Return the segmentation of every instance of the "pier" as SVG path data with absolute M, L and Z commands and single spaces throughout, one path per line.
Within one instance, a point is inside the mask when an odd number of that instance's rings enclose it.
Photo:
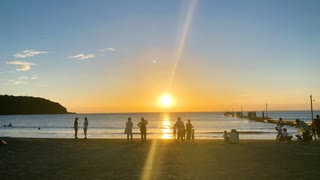
M 247 115 L 244 115 L 243 112 L 225 112 L 224 114 L 225 116 L 237 118 L 242 119 L 246 119 L 258 122 L 266 123 L 270 123 L 275 124 L 278 122 L 278 119 L 273 119 L 270 117 L 266 116 L 265 117 L 263 112 L 262 115 L 264 116 L 260 117 L 256 115 L 258 113 L 254 112 L 247 112 Z M 287 120 L 283 119 L 282 121 L 283 123 L 281 124 L 291 126 L 295 126 L 296 124 L 295 120 Z M 309 125 L 307 126 L 311 126 L 311 123 L 307 122 L 305 122 Z

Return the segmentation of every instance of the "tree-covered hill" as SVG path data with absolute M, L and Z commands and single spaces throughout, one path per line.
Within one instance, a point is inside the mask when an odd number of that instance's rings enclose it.
M 22 96 L 18 96 L 0 95 L 0 115 L 6 115 L 27 114 L 64 114 L 68 113 L 66 108 L 61 105 L 60 104 L 43 98 L 35 97 Z

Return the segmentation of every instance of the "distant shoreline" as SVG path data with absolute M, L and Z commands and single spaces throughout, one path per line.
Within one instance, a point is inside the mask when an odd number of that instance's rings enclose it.
M 78 114 L 74 112 L 69 112 L 67 113 L 47 113 L 49 114 L 45 113 L 31 114 L 0 114 L 1 115 L 5 116 L 14 115 L 58 115 L 73 114 Z
M 168 113 L 225 113 L 225 111 L 192 111 L 168 112 L 164 112 L 161 111 L 157 112 L 99 112 L 95 113 L 87 112 L 76 112 L 58 113 L 46 113 L 28 114 L 0 114 L 1 115 L 51 115 L 68 114 L 76 114 L 83 115 L 102 114 L 149 114 Z M 269 110 L 268 112 L 270 113 L 275 112 L 307 112 L 311 110 Z M 243 111 L 244 113 L 247 112 L 264 112 L 263 110 L 260 110 L 256 111 Z M 320 110 L 312 110 L 315 112 L 319 111 L 320 113 Z

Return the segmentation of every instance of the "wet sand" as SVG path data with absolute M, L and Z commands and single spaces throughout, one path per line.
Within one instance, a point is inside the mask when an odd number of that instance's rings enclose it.
M 237 144 L 224 144 L 222 140 L 199 140 L 194 143 L 187 144 L 183 143 L 179 144 L 175 143 L 171 140 L 149 140 L 145 143 L 141 143 L 137 138 L 133 143 L 127 143 L 126 140 L 112 139 L 89 139 L 85 140 L 81 139 L 76 140 L 72 139 L 48 139 L 14 138 L 2 138 L 9 144 L 0 146 L 0 175 L 1 179 L 282 179 L 320 179 L 320 142 L 313 142 L 306 144 L 295 142 L 288 144 L 283 143 L 277 144 L 269 140 L 244 140 Z

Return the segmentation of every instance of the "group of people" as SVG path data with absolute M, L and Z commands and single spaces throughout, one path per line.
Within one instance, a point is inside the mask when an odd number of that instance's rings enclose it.
M 311 126 L 310 126 L 302 120 L 298 119 L 295 120 L 297 130 L 297 134 L 296 136 L 299 141 L 301 141 L 308 142 L 310 139 L 311 141 L 313 136 L 316 141 L 320 136 L 320 116 L 318 115 L 315 117 L 317 118 L 312 121 Z M 282 118 L 279 118 L 276 128 L 275 128 L 277 132 L 276 141 L 277 142 L 291 142 L 292 136 L 293 135 L 288 134 L 287 129 L 283 127 L 283 123 L 284 125 Z
M 225 130 L 223 136 L 225 144 L 234 144 L 239 143 L 239 134 L 236 129 L 232 129 L 229 133 L 226 131 Z
M 298 119 L 296 121 L 296 126 L 298 131 L 298 135 L 297 136 L 298 140 L 307 141 L 312 140 L 312 138 L 313 136 L 316 141 L 320 136 L 320 116 L 318 115 L 317 115 L 315 120 L 314 118 L 310 126 L 310 127 L 303 121 L 302 121 Z
M 3 125 L 3 127 L 12 127 L 14 126 L 10 123 L 7 125 Z
M 282 118 L 279 118 L 279 119 L 275 128 L 275 129 L 277 132 L 276 141 L 277 143 L 282 142 L 291 142 L 292 136 L 293 135 L 288 134 L 287 129 L 283 127 L 283 123 L 284 125 Z
M 312 135 L 316 139 L 320 137 L 320 117 L 318 114 L 311 124 L 311 133 L 310 128 L 303 120 L 296 119 L 296 127 L 299 134 L 295 136 L 299 139 L 297 140 L 308 142 L 306 141 L 312 140 Z M 180 117 L 178 117 L 176 123 L 171 127 L 173 134 L 173 139 L 179 142 L 189 142 L 194 141 L 194 127 L 191 123 L 190 118 L 186 124 L 182 121 Z M 285 125 L 281 117 L 277 122 L 277 126 L 275 128 L 277 132 L 276 142 L 291 142 L 293 137 L 288 133 L 286 128 L 282 127 Z M 239 143 L 239 133 L 234 129 L 229 133 L 225 130 L 223 136 L 225 143 Z M 142 117 L 140 122 L 136 125 L 139 127 L 141 135 L 141 141 L 146 143 L 147 135 L 147 127 L 148 121 Z M 125 127 L 125 133 L 127 136 L 127 140 L 128 142 L 133 140 L 133 131 L 132 133 L 133 126 L 133 122 L 131 121 L 131 117 L 129 117 Z M 86 116 L 83 123 L 84 139 L 87 139 L 88 119 Z M 74 129 L 75 133 L 74 136 L 77 140 L 78 136 L 78 118 L 76 117 L 74 121 Z M 9 127 L 12 126 L 11 123 L 7 126 Z
M 307 142 L 310 140 L 312 140 L 312 134 L 310 134 L 310 129 L 308 125 L 303 121 L 298 119 L 296 119 L 296 126 L 298 133 L 299 134 L 295 136 L 299 139 L 297 140 Z
M 141 135 L 141 140 L 142 142 L 146 142 L 147 134 L 147 127 L 148 121 L 142 117 L 140 122 L 137 124 L 140 129 Z M 133 126 L 133 122 L 131 122 L 131 117 L 129 117 L 127 123 L 126 121 L 125 134 L 127 134 L 127 140 L 129 143 L 129 136 L 130 138 L 131 143 L 133 140 L 133 135 L 132 130 Z
M 194 141 L 194 127 L 191 123 L 189 119 L 185 126 L 184 123 L 179 116 L 177 121 L 172 128 L 173 130 L 173 139 L 178 141 L 179 142 L 191 142 L 191 140 Z M 142 142 L 146 142 L 147 132 L 147 127 L 148 121 L 142 117 L 140 122 L 136 125 L 139 127 L 141 135 L 141 140 Z M 133 135 L 132 134 L 133 122 L 131 121 L 131 117 L 129 117 L 125 127 L 125 134 L 127 135 L 127 139 L 128 143 L 130 141 L 132 142 Z
M 83 124 L 84 136 L 85 136 L 84 139 L 87 139 L 87 133 L 88 125 L 89 125 L 87 117 L 85 117 L 84 120 Z M 76 117 L 74 121 L 74 126 L 75 136 L 74 134 L 75 139 L 78 139 L 78 118 Z
M 191 120 L 189 119 L 185 126 L 184 123 L 179 116 L 177 119 L 177 121 L 172 128 L 173 130 L 173 139 L 176 140 L 178 141 L 176 142 L 189 142 L 194 141 L 194 127 L 191 123 Z

